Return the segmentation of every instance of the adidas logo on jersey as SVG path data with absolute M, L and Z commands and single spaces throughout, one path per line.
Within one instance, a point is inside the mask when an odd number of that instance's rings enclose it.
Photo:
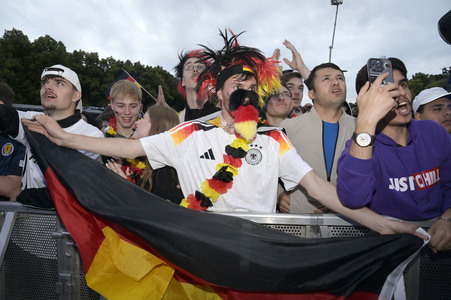
M 204 153 L 204 154 L 200 156 L 200 158 L 205 159 L 215 160 L 215 157 L 211 148 L 209 150 Z

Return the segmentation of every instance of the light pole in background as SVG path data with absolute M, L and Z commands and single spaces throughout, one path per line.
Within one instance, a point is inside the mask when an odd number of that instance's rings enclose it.
M 332 40 L 332 42 L 330 46 L 329 47 L 329 64 L 331 61 L 332 51 L 334 42 L 334 38 L 335 34 L 336 24 L 337 20 L 338 12 L 339 5 L 343 4 L 343 0 L 331 0 L 331 5 L 335 5 L 336 7 L 336 11 L 334 25 Z

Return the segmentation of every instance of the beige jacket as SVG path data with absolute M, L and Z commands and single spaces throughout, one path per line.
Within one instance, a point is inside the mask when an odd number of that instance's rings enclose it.
M 299 154 L 315 171 L 320 177 L 336 185 L 337 173 L 337 161 L 345 147 L 346 141 L 350 139 L 355 129 L 355 118 L 346 114 L 344 110 L 342 115 L 338 123 L 339 125 L 338 134 L 330 178 L 327 178 L 327 172 L 325 160 L 325 155 L 323 147 L 323 122 L 313 106 L 310 112 L 291 119 L 285 119 L 279 126 L 285 128 L 288 137 Z M 290 194 L 290 213 L 312 213 L 321 204 L 307 195 L 306 190 L 299 186 Z

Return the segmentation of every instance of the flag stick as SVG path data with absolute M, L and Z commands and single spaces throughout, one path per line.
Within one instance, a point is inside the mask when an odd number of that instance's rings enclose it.
M 135 79 L 124 69 L 122 70 L 135 81 L 150 97 L 156 101 L 158 100 L 149 92 Z

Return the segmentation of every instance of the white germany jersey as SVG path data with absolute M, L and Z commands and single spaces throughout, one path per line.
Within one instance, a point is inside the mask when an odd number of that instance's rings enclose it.
M 276 130 L 269 130 L 258 133 L 254 141 L 249 144 L 249 149 L 246 155 L 242 160 L 243 164 L 238 170 L 238 175 L 234 177 L 232 188 L 220 196 L 217 201 L 209 210 L 227 212 L 237 211 L 274 212 L 276 207 L 278 177 L 282 179 L 287 189 L 292 189 L 299 183 L 303 176 L 312 170 L 308 164 L 304 162 L 293 147 L 284 133 Z M 196 191 L 201 191 L 200 187 L 202 182 L 213 177 L 216 172 L 216 165 L 223 162 L 223 156 L 226 155 L 225 147 L 233 142 L 235 135 L 228 134 L 223 129 L 209 123 L 197 121 L 182 123 L 169 131 L 158 135 L 142 138 L 141 142 L 151 165 L 155 169 L 168 165 L 174 167 L 177 171 L 182 190 L 185 197 Z

